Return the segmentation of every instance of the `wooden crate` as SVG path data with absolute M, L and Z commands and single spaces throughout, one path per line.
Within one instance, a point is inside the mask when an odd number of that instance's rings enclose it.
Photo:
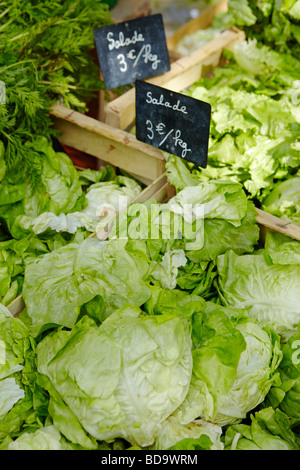
M 223 53 L 224 49 L 231 49 L 236 43 L 241 42 L 245 39 L 245 33 L 235 28 L 229 30 L 225 31 L 212 41 L 188 55 L 180 58 L 171 64 L 171 68 L 169 72 L 146 80 L 145 81 L 165 88 L 175 92 L 181 92 L 190 86 L 214 68 L 223 64 Z M 124 130 L 128 129 L 135 123 L 135 89 L 134 87 L 119 97 L 107 104 L 106 123 L 113 127 Z

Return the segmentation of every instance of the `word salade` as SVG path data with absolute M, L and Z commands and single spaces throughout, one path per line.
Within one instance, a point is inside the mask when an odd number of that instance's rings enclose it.
M 207 159 L 209 138 L 211 111 L 211 104 L 138 80 L 136 83 L 136 135 L 137 139 L 169 153 L 178 156 L 204 168 L 207 166 Z
M 167 47 L 163 21 L 161 13 L 95 29 L 94 34 L 95 42 L 99 63 L 106 88 L 110 89 L 129 84 L 134 83 L 136 79 L 144 79 L 164 73 L 170 69 L 170 61 Z

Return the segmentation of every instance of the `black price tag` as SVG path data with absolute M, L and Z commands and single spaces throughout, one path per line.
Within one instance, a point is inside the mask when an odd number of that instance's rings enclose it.
M 105 26 L 94 30 L 94 35 L 99 63 L 104 81 L 107 89 L 112 89 L 124 85 L 134 83 L 136 79 L 144 79 L 164 73 L 170 69 L 170 62 L 162 16 L 161 14 L 157 14 L 123 22 L 118 24 Z
M 143 142 L 182 158 L 193 163 L 202 168 L 206 168 L 207 160 L 211 114 L 211 105 L 208 103 L 138 80 L 136 83 L 136 138 Z

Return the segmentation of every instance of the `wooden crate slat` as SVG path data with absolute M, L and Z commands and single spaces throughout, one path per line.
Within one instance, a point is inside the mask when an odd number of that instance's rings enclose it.
M 273 215 L 259 209 L 255 209 L 257 210 L 257 221 L 264 231 L 264 235 L 267 231 L 278 232 L 288 236 L 292 238 L 300 241 L 300 227 L 292 223 L 286 221 Z
M 7 308 L 14 317 L 18 316 L 24 309 L 25 307 L 25 305 L 22 294 L 20 294 L 17 298 L 12 301 L 7 307 Z
M 151 146 L 138 141 L 134 135 L 119 129 L 115 129 L 95 119 L 78 112 L 69 109 L 59 104 L 55 104 L 51 110 L 54 121 L 55 128 L 63 133 L 59 139 L 61 143 L 96 157 L 107 163 L 120 168 L 139 177 L 148 183 L 154 181 L 164 172 L 165 160 L 161 151 Z
M 167 177 L 165 172 L 160 177 L 146 188 L 138 195 L 131 201 L 131 204 L 138 203 L 143 203 L 152 198 L 153 197 L 159 202 L 164 202 L 168 197 L 168 182 Z

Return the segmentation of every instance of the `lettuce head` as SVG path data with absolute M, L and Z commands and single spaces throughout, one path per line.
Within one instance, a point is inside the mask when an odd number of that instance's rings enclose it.
M 37 373 L 35 361 L 35 344 L 30 336 L 27 328 L 21 320 L 12 316 L 6 307 L 0 304 L 0 443 L 8 437 L 13 438 L 17 437 L 26 429 L 34 430 L 40 427 L 47 414 L 48 399 L 46 393 L 36 383 L 36 379 Z
M 188 391 L 192 370 L 191 338 L 189 325 L 175 315 L 164 315 L 150 316 L 143 313 L 139 308 L 128 305 L 114 312 L 99 326 L 91 319 L 85 316 L 69 331 L 62 329 L 48 334 L 37 346 L 37 362 L 41 380 L 50 395 L 49 412 L 54 425 L 70 442 L 89 448 L 97 448 L 97 441 L 102 440 L 110 441 L 116 438 L 123 438 L 133 445 L 144 446 L 152 445 L 161 425 L 176 409 L 183 401 Z
M 247 310 L 250 316 L 257 319 L 262 326 L 268 326 L 278 333 L 283 341 L 287 340 L 296 330 L 300 320 L 300 273 L 299 252 L 300 242 L 280 234 L 274 234 L 270 232 L 266 236 L 265 248 L 252 254 L 238 255 L 231 250 L 218 257 L 218 287 L 220 299 L 224 305 Z

